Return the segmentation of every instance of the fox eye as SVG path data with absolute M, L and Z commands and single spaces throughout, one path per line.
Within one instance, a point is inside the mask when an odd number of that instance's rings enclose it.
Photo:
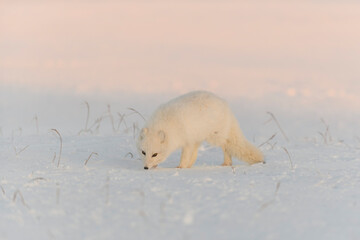
M 146 153 L 145 150 L 144 152 L 143 150 L 142 153 L 145 157 Z
M 155 157 L 159 154 L 157 153 L 155 153 L 151 156 L 154 157 Z

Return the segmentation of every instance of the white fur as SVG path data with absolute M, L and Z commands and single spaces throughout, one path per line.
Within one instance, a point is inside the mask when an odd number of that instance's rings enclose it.
M 160 163 L 164 161 L 171 153 L 177 149 L 182 149 L 180 164 L 179 168 L 190 168 L 196 160 L 197 156 L 198 148 L 204 140 L 213 145 L 221 147 L 224 153 L 224 165 L 229 167 L 232 163 L 231 157 L 233 156 L 250 164 L 263 162 L 263 155 L 256 147 L 246 140 L 239 127 L 236 119 L 226 102 L 212 93 L 201 91 L 196 91 L 183 95 L 168 102 L 162 105 L 154 112 L 141 131 L 137 144 L 139 153 L 143 158 L 144 166 L 148 168 L 156 167 Z

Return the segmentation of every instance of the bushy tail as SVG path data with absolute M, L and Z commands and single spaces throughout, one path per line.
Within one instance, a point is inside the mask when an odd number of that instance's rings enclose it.
M 232 126 L 231 131 L 231 132 L 226 145 L 226 151 L 232 156 L 233 156 L 250 164 L 252 164 L 264 162 L 264 157 L 261 151 L 246 139 L 238 125 L 236 121 L 235 120 Z

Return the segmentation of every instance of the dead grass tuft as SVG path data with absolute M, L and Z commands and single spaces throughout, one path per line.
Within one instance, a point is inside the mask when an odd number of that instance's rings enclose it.
M 276 132 L 275 134 L 274 134 L 267 140 L 263 143 L 258 146 L 258 148 L 260 148 L 266 144 L 270 145 L 272 148 L 273 149 L 276 144 L 277 143 L 271 144 L 270 141 L 274 139 L 277 134 Z
M 321 137 L 323 138 L 324 142 L 326 145 L 332 142 L 332 140 L 333 140 L 330 132 L 330 128 L 328 124 L 327 124 L 323 118 L 320 119 L 323 124 L 324 124 L 325 128 L 324 132 L 318 132 Z
M 52 163 L 54 163 L 56 158 L 56 152 L 54 152 L 54 157 L 53 155 Z
M 118 132 L 122 123 L 125 125 L 125 129 L 129 128 L 128 127 L 127 124 L 125 120 L 126 114 L 122 114 L 118 112 L 117 114 L 118 114 L 119 119 L 117 127 L 117 130 Z
M 12 201 L 15 202 L 17 198 L 17 196 L 19 196 L 22 203 L 25 207 L 30 208 L 26 203 L 22 194 L 20 191 L 21 190 L 17 190 L 16 192 L 15 190 Z
M 97 155 L 98 157 L 98 153 L 94 152 L 92 152 L 87 159 L 84 164 L 86 166 L 88 162 L 93 155 Z
M 114 118 L 111 111 L 111 107 L 110 104 L 107 105 L 108 109 L 108 116 L 110 119 L 111 124 L 113 132 L 115 133 L 117 132 L 115 126 Z
M 61 158 L 62 148 L 62 137 L 58 130 L 56 129 L 51 129 L 51 131 L 53 131 L 59 136 L 60 142 L 60 146 L 58 160 L 57 167 L 59 167 L 60 162 Z
M 90 115 L 90 106 L 88 102 L 86 101 L 84 101 L 84 103 L 87 109 L 86 119 L 84 129 L 81 129 L 78 134 L 79 136 L 81 133 L 85 133 L 89 132 L 92 133 L 91 129 L 88 128 L 89 119 Z
M 134 113 L 138 115 L 146 122 L 146 120 L 144 116 L 138 111 L 136 109 L 129 107 L 131 108 L 127 108 L 130 110 Z
M 282 148 L 285 152 L 287 155 L 290 162 L 291 167 L 292 171 L 294 168 L 292 160 L 290 155 L 288 151 L 285 147 L 282 147 Z
M 133 135 L 134 139 L 136 139 L 137 133 L 137 132 L 141 131 L 140 130 L 137 123 L 134 122 L 133 125 Z
M 268 122 L 272 120 L 274 121 L 282 134 L 288 143 L 289 141 L 289 140 L 287 136 L 282 128 L 279 123 L 277 119 L 273 113 L 269 112 L 266 113 L 269 114 L 271 118 L 269 121 L 266 122 Z
M 275 192 L 273 198 L 269 201 L 262 204 L 258 211 L 259 212 L 263 211 L 265 209 L 269 206 L 274 203 L 278 193 L 280 186 L 281 182 L 278 182 L 276 186 Z
M 30 146 L 28 145 L 22 148 L 18 151 L 16 147 L 14 145 L 13 148 L 14 149 L 16 156 L 17 156 L 24 151 Z

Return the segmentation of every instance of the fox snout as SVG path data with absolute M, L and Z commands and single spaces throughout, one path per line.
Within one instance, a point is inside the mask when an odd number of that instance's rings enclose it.
M 158 165 L 150 166 L 150 167 L 146 165 L 144 166 L 144 170 L 147 170 L 156 168 Z

